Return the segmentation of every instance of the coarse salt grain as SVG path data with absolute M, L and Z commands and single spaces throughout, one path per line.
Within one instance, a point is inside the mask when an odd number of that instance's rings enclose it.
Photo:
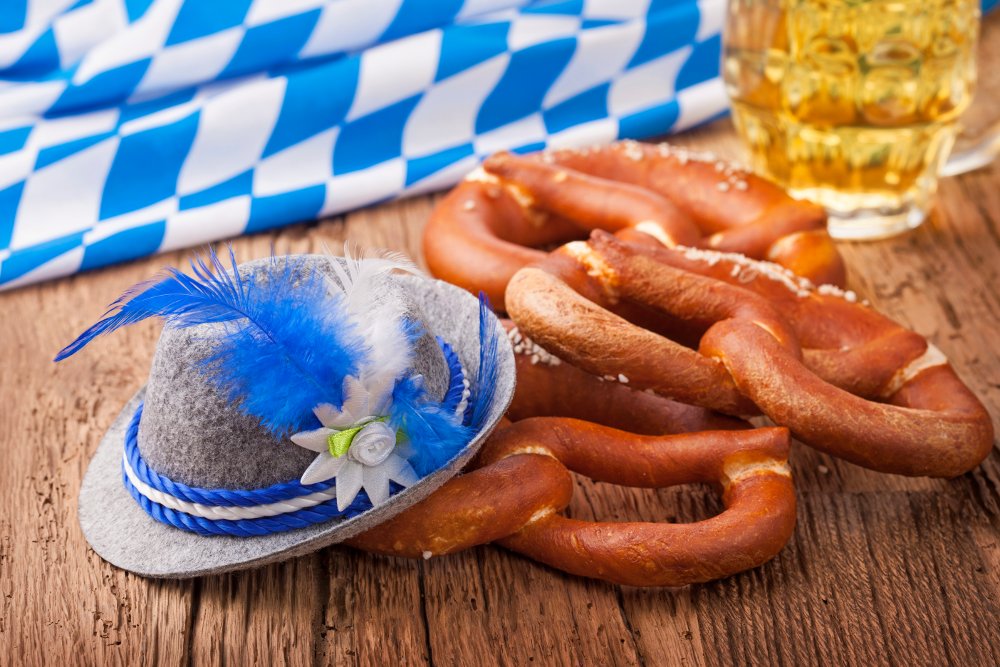
M 749 282 L 761 276 L 783 285 L 798 297 L 805 298 L 814 293 L 826 296 L 836 296 L 850 303 L 859 302 L 857 294 L 849 290 L 843 290 L 836 286 L 827 284 L 816 286 L 809 280 L 798 276 L 786 268 L 771 262 L 751 259 L 740 254 L 677 245 L 676 249 L 682 252 L 685 258 L 706 263 L 710 267 L 724 260 L 734 263 L 730 275 L 739 278 L 741 282 Z M 752 269 L 745 279 L 743 273 L 744 269 Z M 863 305 L 868 306 L 868 301 L 859 301 Z
M 638 142 L 632 141 L 624 141 L 622 143 L 624 150 L 625 156 L 632 161 L 641 161 L 644 157 L 644 152 Z
M 515 354 L 522 354 L 529 357 L 531 363 L 534 365 L 541 363 L 552 366 L 556 366 L 561 364 L 561 360 L 521 333 L 517 327 L 514 327 L 508 331 L 508 337 L 512 344 Z

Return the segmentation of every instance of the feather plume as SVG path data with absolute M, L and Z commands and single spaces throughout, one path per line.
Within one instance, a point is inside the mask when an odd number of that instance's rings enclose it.
M 402 253 L 387 251 L 361 251 L 345 243 L 343 258 L 327 255 L 328 262 L 340 285 L 330 280 L 332 289 L 343 292 L 346 311 L 358 322 L 360 335 L 366 340 L 369 364 L 362 370 L 361 380 L 373 396 L 382 396 L 389 392 L 398 378 L 412 365 L 413 343 L 424 333 L 419 324 L 407 319 L 401 302 L 394 299 L 386 299 L 380 284 L 385 275 L 396 270 L 420 275 L 419 269 Z
M 357 373 L 366 362 L 366 347 L 358 329 L 347 315 L 342 294 L 331 299 L 321 275 L 303 270 L 299 262 L 272 257 L 266 269 L 255 277 L 242 277 L 237 270 L 234 256 L 230 248 L 231 271 L 227 270 L 217 255 L 210 249 L 207 263 L 201 259 L 192 261 L 193 277 L 170 268 L 161 279 L 135 286 L 112 304 L 106 316 L 58 354 L 57 361 L 75 353 L 96 337 L 153 316 L 163 317 L 170 326 L 183 327 L 216 323 L 225 328 L 212 355 L 202 363 L 207 380 L 245 413 L 256 417 L 278 437 L 316 424 L 311 409 L 322 402 L 341 406 L 344 377 Z
M 417 473 L 422 476 L 438 469 L 454 457 L 466 445 L 485 422 L 494 401 L 497 386 L 500 339 L 488 299 L 481 292 L 479 311 L 480 345 L 478 370 L 473 384 L 470 404 L 471 418 L 466 420 L 467 425 L 440 404 L 429 401 L 419 379 L 411 377 L 398 382 L 393 393 L 390 420 L 408 436 L 412 453 L 409 460 Z
M 60 361 L 73 355 L 97 337 L 152 317 L 165 317 L 173 326 L 184 327 L 207 323 L 222 323 L 245 317 L 250 307 L 248 283 L 237 273 L 228 274 L 218 256 L 211 252 L 208 266 L 201 258 L 191 261 L 194 276 L 188 276 L 173 268 L 166 269 L 164 275 L 131 287 L 112 303 L 103 317 L 57 354 L 54 361 Z M 235 259 L 231 247 L 229 253 L 231 263 L 235 268 Z
M 465 377 L 463 368 L 458 356 L 447 342 L 440 336 L 436 336 L 436 340 L 444 355 L 451 379 L 450 384 L 440 404 L 446 409 L 454 411 L 458 407 L 462 400 L 465 389 L 465 382 L 469 382 L 471 387 L 471 380 Z M 465 411 L 461 416 L 464 423 Z
M 479 335 L 480 339 L 479 362 L 476 379 L 471 388 L 470 404 L 471 418 L 467 421 L 477 430 L 484 424 L 494 401 L 498 382 L 500 346 L 499 327 L 495 326 L 492 307 L 486 294 L 480 291 L 479 296 L 480 309 L 479 314 Z
M 390 410 L 390 423 L 404 432 L 409 441 L 409 461 L 416 473 L 422 477 L 440 468 L 458 453 L 470 440 L 476 430 L 461 424 L 454 414 L 446 410 L 439 403 L 429 402 L 420 377 L 409 377 L 398 382 L 394 388 Z
M 328 255 L 328 260 L 341 285 L 345 298 L 345 306 L 350 313 L 356 316 L 368 315 L 372 304 L 379 302 L 378 279 L 392 271 L 397 270 L 418 275 L 422 273 L 414 263 L 403 253 L 385 250 L 361 250 L 345 242 L 343 258 Z
M 214 352 L 203 364 L 207 377 L 228 400 L 238 405 L 242 411 L 260 419 L 263 426 L 279 437 L 318 425 L 312 411 L 319 404 L 343 405 L 344 378 L 357 375 L 368 362 L 366 343 L 355 321 L 347 315 L 341 295 L 330 297 L 325 280 L 319 273 L 302 270 L 300 262 L 272 260 L 269 268 L 254 281 L 253 299 L 256 306 L 250 319 L 229 326 Z

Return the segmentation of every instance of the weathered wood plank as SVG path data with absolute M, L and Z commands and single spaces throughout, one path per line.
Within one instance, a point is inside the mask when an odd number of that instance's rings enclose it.
M 70 306 L 79 300 L 96 305 L 105 286 L 83 283 L 76 291 L 65 281 L 7 295 L 0 309 L 0 344 L 4 354 L 0 369 L 0 465 L 2 556 L 0 560 L 0 587 L 4 592 L 2 606 L 1 656 L 23 658 L 25 664 L 48 662 L 72 664 L 85 655 L 94 663 L 128 664 L 155 659 L 162 664 L 184 664 L 187 659 L 187 634 L 192 583 L 147 582 L 107 566 L 88 550 L 76 522 L 75 505 L 83 470 L 103 431 L 140 382 L 140 369 L 148 364 L 154 341 L 154 328 L 139 326 L 119 340 L 114 354 L 102 354 L 57 368 L 50 359 L 89 315 L 80 308 Z M 123 267 L 118 278 L 124 285 L 141 276 L 142 267 Z
M 425 562 L 425 600 L 435 665 L 466 665 L 475 657 L 476 665 L 521 665 L 530 663 L 548 665 L 580 665 L 600 655 L 607 665 L 639 665 L 640 661 L 624 617 L 617 612 L 617 593 L 612 587 L 568 577 L 517 555 L 491 547 L 482 547 L 468 553 Z
M 123 403 L 144 381 L 159 329 L 153 322 L 123 331 L 56 367 L 51 355 L 91 322 L 114 296 L 165 264 L 181 265 L 190 252 L 162 256 L 0 295 L 0 665 L 13 664 L 423 664 L 603 664 L 638 665 L 813 664 L 1000 664 L 1000 456 L 995 452 L 982 468 L 951 482 L 874 474 L 799 446 L 792 454 L 800 501 L 799 527 L 790 545 L 771 564 L 722 582 L 676 590 L 633 590 L 573 578 L 491 546 L 428 562 L 401 561 L 335 548 L 260 570 L 185 582 L 147 581 L 113 569 L 88 550 L 75 520 L 76 494 L 89 457 Z M 883 311 L 927 336 L 944 351 L 997 419 L 1000 415 L 1000 187 L 1000 167 L 942 182 L 937 211 L 917 233 L 882 243 L 842 245 L 854 287 Z M 434 199 L 421 198 L 234 241 L 242 259 L 278 252 L 338 251 L 343 241 L 408 251 L 418 259 L 421 229 Z M 720 509 L 716 495 L 699 486 L 657 491 L 624 489 L 579 479 L 571 513 L 581 518 L 693 521 Z M 737 157 L 740 146 L 725 120 L 679 138 L 678 142 Z M 993 63 L 1000 54 L 1000 15 L 986 21 L 981 62 Z M 980 98 L 1000 99 L 1000 69 L 982 66 Z M 995 113 L 988 102 L 975 110 L 968 125 L 980 130 Z
M 318 664 L 371 665 L 397 664 L 413 665 L 432 664 L 427 622 L 422 612 L 423 594 L 420 563 L 381 556 L 371 556 L 336 546 L 321 553 L 320 557 L 325 559 L 329 574 L 326 582 L 320 582 L 327 594 L 320 633 L 321 646 L 316 656 Z
M 319 585 L 325 581 L 326 572 L 321 566 L 321 555 L 299 558 L 278 566 L 270 566 L 244 573 L 210 576 L 196 581 L 196 596 L 193 606 L 193 633 L 190 655 L 198 657 L 198 663 L 210 665 L 280 663 L 286 665 L 310 665 L 322 636 L 317 632 L 327 587 Z
M 893 492 L 880 494 L 807 494 L 795 540 L 770 567 L 775 577 L 767 577 L 768 567 L 700 588 L 699 598 L 711 607 L 699 614 L 708 644 L 716 649 L 706 651 L 709 664 L 904 664 L 911 665 L 988 664 L 998 640 L 997 607 L 981 555 L 967 528 L 942 494 Z

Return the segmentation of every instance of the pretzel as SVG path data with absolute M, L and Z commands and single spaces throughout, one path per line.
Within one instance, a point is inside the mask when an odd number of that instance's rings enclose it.
M 514 396 L 506 415 L 512 421 L 541 416 L 571 417 L 639 434 L 653 435 L 712 430 L 732 430 L 753 428 L 748 422 L 721 414 L 705 408 L 673 401 L 651 393 L 632 389 L 613 378 L 598 377 L 563 362 L 522 334 L 510 320 L 502 320 L 514 348 L 517 380 Z
M 574 419 L 541 416 L 524 420 L 501 429 L 490 439 L 477 461 L 481 467 L 449 481 L 430 497 L 370 531 L 348 541 L 351 546 L 388 555 L 427 558 L 493 542 L 570 573 L 632 586 L 677 586 L 716 579 L 761 565 L 778 553 L 790 537 L 795 523 L 795 492 L 787 465 L 788 431 L 782 428 L 706 432 L 656 436 L 638 435 Z M 568 469 L 604 482 L 654 489 L 699 481 L 720 484 L 725 511 L 713 518 L 689 524 L 590 522 L 567 518 L 559 514 L 571 501 L 573 484 Z
M 631 386 L 733 414 L 763 413 L 810 446 L 871 469 L 907 475 L 955 477 L 977 466 L 992 449 L 993 427 L 985 408 L 957 376 L 943 355 L 925 340 L 857 301 L 856 295 L 830 286 L 816 287 L 781 267 L 737 255 L 690 248 L 669 248 L 628 243 L 596 230 L 589 241 L 566 244 L 538 266 L 523 269 L 510 281 L 506 303 L 520 330 L 560 358 L 594 375 L 626 378 Z M 705 331 L 696 352 L 607 309 L 627 312 L 626 304 L 684 322 L 682 329 Z
M 611 231 L 630 230 L 641 233 L 647 243 L 711 248 L 774 261 L 818 283 L 844 284 L 844 264 L 825 228 L 826 218 L 821 207 L 793 199 L 775 185 L 706 154 L 695 153 L 663 144 L 657 146 L 627 141 L 583 150 L 561 150 L 522 156 L 500 153 L 489 158 L 435 207 L 424 234 L 424 254 L 433 275 L 475 292 L 484 291 L 499 309 L 503 309 L 505 285 L 519 268 L 543 260 L 546 248 L 584 237 L 589 230 L 599 228 Z

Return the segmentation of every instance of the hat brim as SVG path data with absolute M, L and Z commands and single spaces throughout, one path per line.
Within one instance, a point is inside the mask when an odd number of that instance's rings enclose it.
M 476 453 L 506 411 L 513 396 L 515 377 L 513 353 L 499 321 L 494 317 L 489 319 L 501 337 L 498 379 L 493 403 L 482 427 L 464 449 L 443 467 L 392 496 L 384 503 L 352 518 L 268 535 L 249 537 L 203 536 L 167 525 L 155 520 L 140 507 L 125 487 L 122 480 L 122 459 L 126 429 L 145 393 L 145 386 L 132 397 L 104 436 L 87 469 L 79 495 L 79 521 L 85 537 L 96 553 L 111 564 L 142 576 L 162 578 L 184 578 L 254 567 L 302 555 L 345 540 L 368 530 L 424 499 L 462 469 Z M 428 326 L 449 341 L 463 359 L 478 358 L 478 300 L 467 292 L 441 281 L 406 278 L 419 294 Z M 474 321 L 475 332 L 468 331 Z

